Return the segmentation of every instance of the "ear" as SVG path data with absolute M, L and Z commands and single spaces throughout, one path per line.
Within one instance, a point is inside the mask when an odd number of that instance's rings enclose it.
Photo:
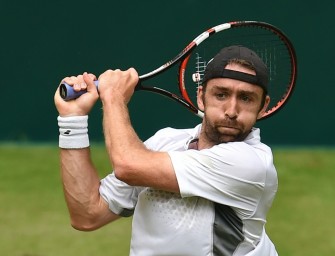
M 270 97 L 267 95 L 265 99 L 265 103 L 263 107 L 258 114 L 257 119 L 258 119 L 262 118 L 265 113 L 270 102 Z
M 203 86 L 199 86 L 197 90 L 197 103 L 199 110 L 204 111 L 204 95 Z

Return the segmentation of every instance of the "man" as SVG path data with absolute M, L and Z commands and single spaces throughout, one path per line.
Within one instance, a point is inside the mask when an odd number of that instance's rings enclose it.
M 87 93 L 75 100 L 67 102 L 61 100 L 58 89 L 55 95 L 55 103 L 59 113 L 61 169 L 65 196 L 69 210 L 73 227 L 80 230 L 94 230 L 119 218 L 133 215 L 132 237 L 130 255 L 255 255 L 268 256 L 277 255 L 275 248 L 265 232 L 266 217 L 277 190 L 277 177 L 270 148 L 260 142 L 260 130 L 254 127 L 257 120 L 262 117 L 270 101 L 267 91 L 268 79 L 267 68 L 260 58 L 250 49 L 240 46 L 231 46 L 221 50 L 207 66 L 203 80 L 203 84 L 198 90 L 197 104 L 204 113 L 203 123 L 192 129 L 162 129 L 144 143 L 139 139 L 131 125 L 127 107 L 139 78 L 137 72 L 132 68 L 126 71 L 108 70 L 99 76 L 99 96 L 93 82 L 95 75 L 85 73 L 76 77 L 68 77 L 63 80 L 74 86 L 75 90 L 87 89 Z M 87 115 L 100 96 L 103 106 L 103 123 L 106 147 L 114 170 L 111 174 L 100 181 L 95 168 L 91 161 L 87 131 Z

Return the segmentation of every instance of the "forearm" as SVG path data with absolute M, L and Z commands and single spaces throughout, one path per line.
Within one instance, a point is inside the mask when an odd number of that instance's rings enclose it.
M 99 177 L 90 159 L 90 151 L 88 147 L 84 149 L 61 149 L 60 151 L 61 171 L 64 193 L 72 222 L 83 223 L 95 216 L 93 210 L 98 208 L 96 204 L 99 204 Z
M 147 149 L 142 141 L 138 137 L 131 124 L 127 106 L 138 82 L 138 76 L 136 71 L 132 68 L 123 72 L 119 70 L 112 71 L 112 70 L 107 71 L 99 77 L 99 86 L 100 96 L 103 106 L 103 123 L 106 145 L 111 162 L 114 168 L 115 177 L 133 186 L 151 187 L 169 191 L 178 192 L 179 188 L 169 155 L 165 152 L 155 152 Z
M 83 116 L 72 117 L 58 117 L 60 130 L 59 145 L 61 149 L 60 153 L 61 167 L 61 173 L 65 197 L 71 218 L 72 226 L 81 230 L 91 230 L 99 227 L 116 218 L 110 211 L 107 204 L 102 198 L 99 193 L 100 180 L 97 172 L 91 160 L 87 130 L 87 117 Z
M 89 145 L 88 130 L 88 114 L 99 97 L 96 87 L 93 81 L 97 78 L 92 74 L 87 74 L 86 72 L 82 75 L 75 76 L 64 78 L 63 81 L 73 86 L 77 90 L 86 89 L 87 93 L 74 100 L 69 101 L 65 101 L 61 98 L 59 86 L 56 91 L 54 97 L 55 104 L 59 114 L 58 119 L 59 131 L 60 133 L 59 138 L 61 173 L 65 197 L 70 214 L 72 226 L 77 229 L 84 230 L 92 230 L 104 225 L 113 220 L 119 217 L 110 211 L 108 205 L 100 195 L 99 192 L 100 180 L 91 160 Z
M 110 160 L 115 169 L 116 175 L 120 174 L 123 168 L 127 168 L 128 163 L 141 161 L 141 155 L 147 150 L 142 142 L 137 135 L 133 128 L 129 117 L 128 110 L 127 106 L 122 103 L 111 100 L 110 102 L 103 102 L 104 113 L 103 114 L 103 123 L 106 146 Z
M 114 168 L 115 176 L 119 179 L 133 186 L 139 186 L 150 187 L 175 192 L 179 192 L 179 189 L 175 174 L 168 154 L 163 152 L 155 152 L 148 150 L 139 138 L 131 125 L 126 105 L 113 102 L 114 103 L 104 103 L 104 129 L 106 144 L 110 158 Z

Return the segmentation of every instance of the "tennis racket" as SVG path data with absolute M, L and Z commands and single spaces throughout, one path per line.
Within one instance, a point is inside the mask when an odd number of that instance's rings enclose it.
M 186 46 L 181 52 L 168 62 L 148 73 L 141 75 L 136 90 L 143 90 L 163 95 L 177 102 L 188 109 L 199 117 L 203 117 L 203 113 L 196 107 L 196 103 L 197 87 L 201 85 L 205 69 L 207 64 L 222 48 L 233 45 L 242 45 L 256 52 L 268 67 L 269 71 L 269 78 L 268 93 L 271 98 L 271 102 L 267 110 L 262 119 L 267 118 L 282 108 L 292 94 L 295 85 L 297 74 L 297 61 L 294 48 L 288 37 L 278 28 L 268 23 L 257 21 L 234 21 L 215 26 L 203 32 Z M 177 84 L 179 88 L 178 94 L 171 92 L 171 85 L 169 89 L 148 85 L 147 81 L 166 71 L 177 65 Z M 60 91 L 61 97 L 65 100 L 71 100 L 76 98 L 87 91 L 75 92 L 72 87 L 65 83 L 60 84 Z M 96 84 L 98 89 L 98 80 Z

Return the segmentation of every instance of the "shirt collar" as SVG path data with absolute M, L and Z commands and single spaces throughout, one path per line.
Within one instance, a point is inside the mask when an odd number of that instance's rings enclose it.
M 198 140 L 200 133 L 202 124 L 199 124 L 191 130 L 190 129 L 189 138 L 186 140 L 185 145 L 185 149 L 193 148 L 192 147 L 192 145 L 190 148 L 190 144 L 195 141 Z M 260 129 L 258 128 L 253 127 L 251 131 L 245 139 L 244 142 L 250 145 L 254 145 L 259 143 L 260 141 Z

